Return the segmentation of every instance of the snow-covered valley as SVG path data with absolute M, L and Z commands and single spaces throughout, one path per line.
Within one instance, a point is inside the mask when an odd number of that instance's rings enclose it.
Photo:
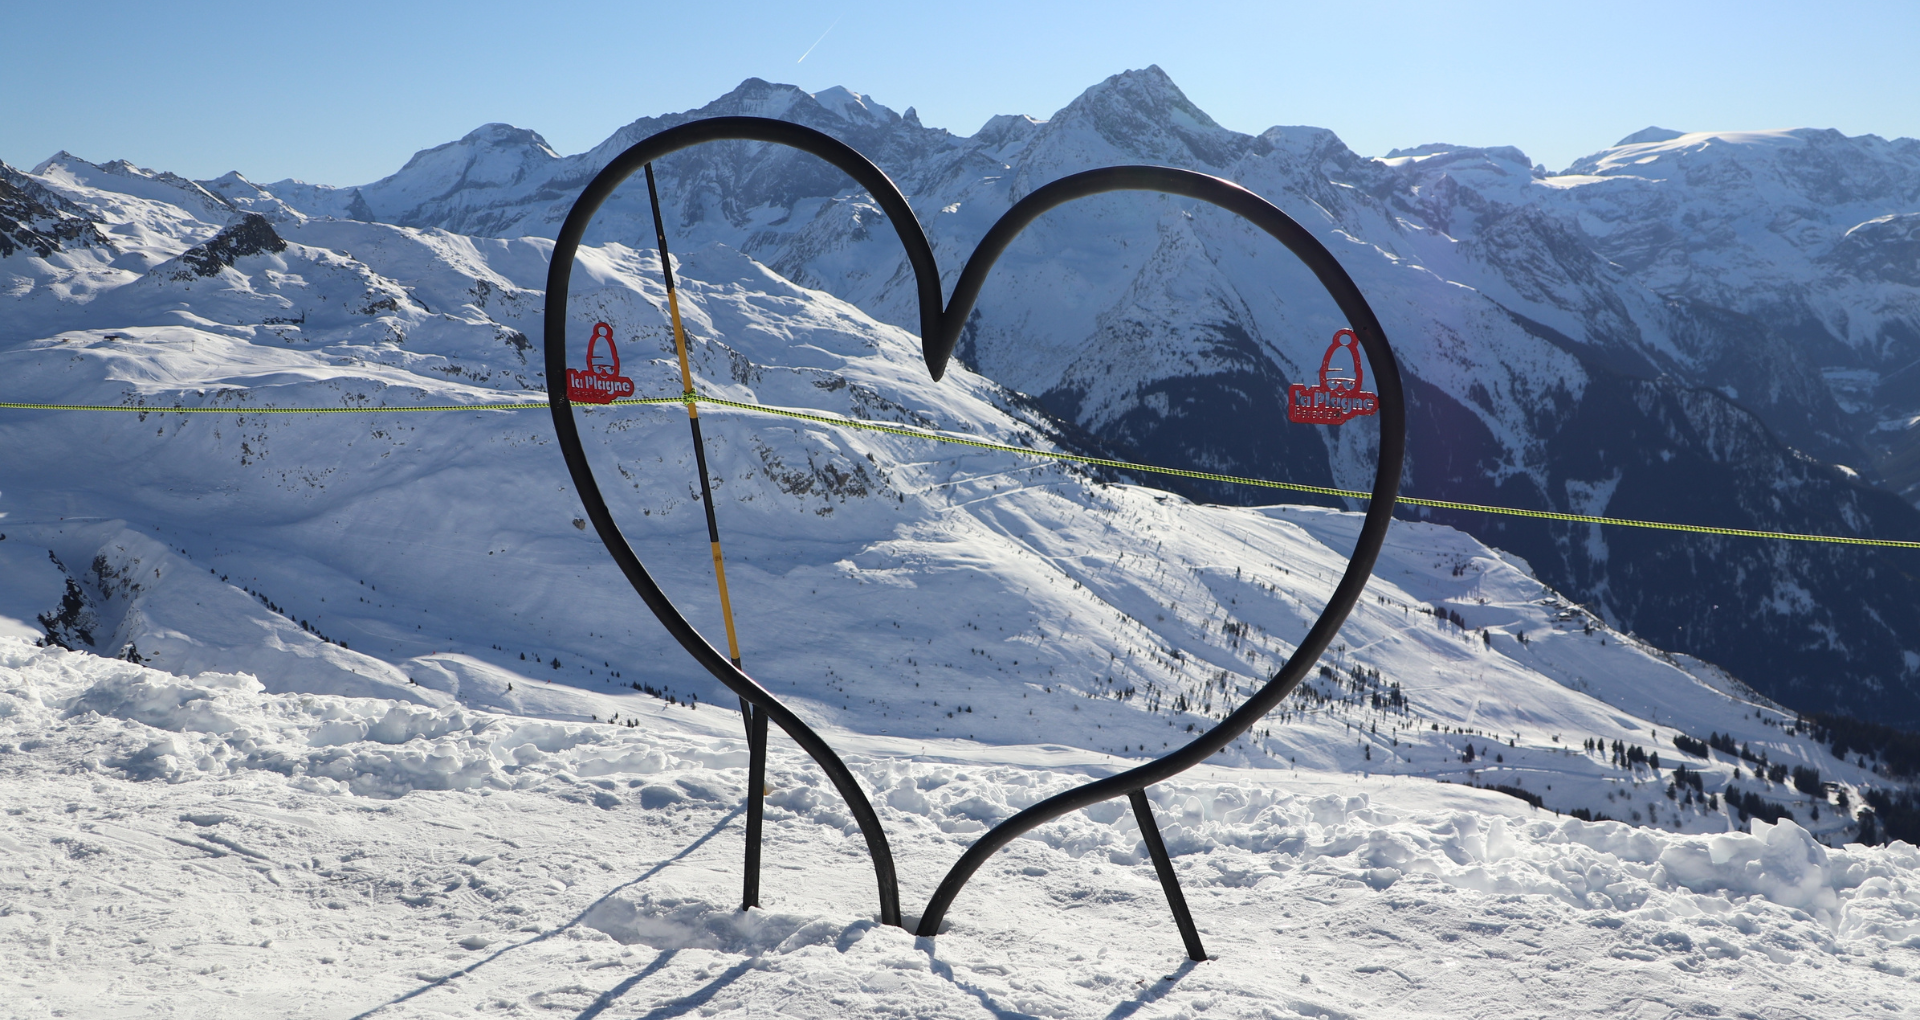
M 1852 846 L 1864 791 L 1889 785 L 1877 761 L 1837 758 L 1788 712 L 1716 667 L 1630 636 L 1541 582 L 1525 561 L 1437 523 L 1396 523 L 1367 592 L 1315 677 L 1252 735 L 1151 794 L 1213 961 L 1186 964 L 1131 815 L 1117 801 L 1044 826 L 993 860 L 931 941 L 877 925 L 865 849 L 830 785 L 784 738 L 774 740 L 764 912 L 736 910 L 745 749 L 732 701 L 661 632 L 584 525 L 544 412 L 484 409 L 543 397 L 537 348 L 548 242 L 320 216 L 159 173 L 69 159 L 7 178 L 12 241 L 0 258 L 0 400 L 140 407 L 123 413 L 0 410 L 0 946 L 17 1015 L 401 1016 L 469 1013 L 1003 1016 L 1901 1015 L 1920 975 L 1920 857 L 1910 845 Z M 1343 570 L 1359 517 L 1318 506 L 1206 506 L 1122 479 L 1007 454 L 717 409 L 703 413 L 746 668 L 830 737 L 882 812 L 912 914 L 974 834 L 1049 794 L 1159 753 L 1229 712 L 1292 651 Z M 675 260 L 701 389 L 719 396 L 1046 448 L 1072 439 L 1035 401 L 962 367 L 931 383 L 912 335 L 711 237 Z M 591 456 L 634 547 L 698 626 L 721 630 L 683 410 L 673 406 L 580 410 Z M 582 251 L 571 313 L 614 323 L 640 397 L 679 392 L 655 254 L 612 241 Z M 306 405 L 356 409 L 335 415 L 268 413 Z
M 647 135 L 700 116 L 771 116 L 823 130 L 866 153 L 902 187 L 929 236 L 949 284 L 988 226 L 1021 195 L 1072 172 L 1121 163 L 1163 164 L 1228 176 L 1280 206 L 1325 242 L 1371 298 L 1410 378 L 1406 495 L 1727 527 L 1918 540 L 1920 289 L 1909 235 L 1920 210 L 1920 142 L 1822 130 L 1638 132 L 1554 173 L 1515 148 L 1430 143 L 1367 157 L 1324 127 L 1277 126 L 1253 136 L 1219 126 L 1155 66 L 1099 81 L 1050 117 L 1000 115 L 965 137 L 841 87 L 818 93 L 753 78 L 698 109 L 638 118 L 586 152 L 561 156 L 530 128 L 493 123 L 421 152 L 385 179 L 347 188 L 223 175 L 180 204 L 256 212 L 292 235 L 334 218 L 506 239 L 553 236 L 575 195 L 616 153 Z M 1289 430 L 1277 412 L 1289 383 L 1308 380 L 1337 320 L 1315 282 L 1242 222 L 1180 199 L 1140 194 L 1104 196 L 1050 212 L 1005 254 L 960 342 L 959 358 L 1131 460 L 1356 483 L 1369 472 L 1364 430 Z M 1590 531 L 1541 522 L 1434 510 L 1429 516 L 1528 559 L 1542 578 L 1619 628 L 1726 666 L 1762 692 L 1796 708 L 1920 725 L 1920 582 L 1909 568 L 1864 575 L 1856 551 L 1631 530 Z M 656 168 L 677 251 L 724 243 L 794 282 L 839 296 L 882 321 L 917 328 L 916 290 L 873 200 L 814 158 L 777 147 L 722 143 L 667 156 Z M 167 177 L 59 153 L 36 170 L 48 190 L 106 182 L 114 193 L 164 193 Z M 590 241 L 650 246 L 651 218 L 641 188 L 616 191 L 587 234 Z M 1236 487 L 1164 479 L 1159 483 L 1203 502 L 1249 502 Z M 104 225 L 122 247 L 165 230 Z

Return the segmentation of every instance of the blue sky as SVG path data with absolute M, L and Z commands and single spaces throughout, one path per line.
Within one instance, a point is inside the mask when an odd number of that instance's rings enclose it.
M 62 147 L 94 161 L 120 158 L 205 179 L 235 168 L 263 183 L 288 176 L 346 186 L 388 175 L 417 150 L 450 140 L 489 120 L 537 129 L 563 154 L 584 150 L 635 117 L 698 107 L 751 75 L 815 90 L 842 84 L 900 110 L 916 106 L 924 123 L 970 135 L 993 113 L 1049 114 L 1110 73 L 1156 63 L 1223 125 L 1252 133 L 1278 123 L 1328 126 L 1364 155 L 1432 141 L 1516 145 L 1554 169 L 1650 124 L 1691 131 L 1833 126 L 1847 133 L 1920 136 L 1920 3 L 1438 3 L 974 2 L 962 4 L 802 3 L 408 3 L 58 3 L 0 0 L 0 23 L 8 26 L 6 93 L 0 101 L 0 160 L 29 167 Z

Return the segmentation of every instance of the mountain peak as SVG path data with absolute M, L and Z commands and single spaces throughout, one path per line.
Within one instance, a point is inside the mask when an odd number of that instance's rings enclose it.
M 75 162 L 86 162 L 65 149 L 61 149 L 38 164 L 29 172 L 36 176 L 43 175 L 51 168 Z
M 1650 126 L 1625 137 L 1614 144 L 1616 148 L 1629 145 L 1664 142 L 1679 138 L 1688 133 L 1654 126 Z
M 692 114 L 697 115 L 749 115 L 807 123 L 810 117 L 806 111 L 815 108 L 833 118 L 860 127 L 882 127 L 902 121 L 902 116 L 890 108 L 875 101 L 871 95 L 859 93 L 844 86 L 834 86 L 812 94 L 792 84 L 771 82 L 750 76 L 725 95 Z M 643 121 L 650 125 L 658 122 L 649 118 Z M 917 114 L 912 122 L 918 127 Z
M 1173 80 L 1156 64 L 1142 69 L 1130 69 L 1114 75 L 1089 88 L 1066 109 L 1071 110 L 1078 106 L 1124 105 L 1143 110 L 1176 112 L 1183 118 L 1191 121 L 1193 127 L 1210 130 L 1225 130 L 1189 99 Z
M 35 179 L 0 161 L 0 259 L 24 248 L 43 258 L 75 246 L 111 249 L 112 245 L 83 210 Z
M 530 129 L 523 129 L 507 123 L 494 122 L 483 125 L 469 132 L 459 140 L 459 144 L 497 148 L 523 149 L 528 148 L 537 149 L 557 158 L 557 154 L 540 134 Z
M 561 158 L 537 132 L 497 122 L 484 124 L 457 140 L 417 152 L 398 173 L 358 189 L 371 213 L 385 220 L 419 207 L 422 202 L 464 190 L 471 194 L 517 184 Z
M 973 135 L 973 140 L 991 150 L 999 150 L 1011 145 L 1026 142 L 1044 122 L 1030 116 L 1001 114 L 992 117 Z
M 1531 161 L 1523 151 L 1514 146 L 1474 146 L 1445 143 L 1426 143 L 1414 147 L 1391 149 L 1384 158 L 1390 160 L 1409 158 L 1422 162 L 1438 156 L 1449 156 L 1455 159 L 1438 161 L 1444 164 L 1457 161 L 1461 158 L 1478 158 L 1512 163 L 1531 169 Z
M 147 200 L 158 201 L 179 206 L 204 222 L 214 224 L 225 223 L 237 210 L 229 202 L 193 181 L 169 171 L 158 171 L 141 167 L 123 158 L 96 165 L 63 149 L 37 166 L 32 173 L 59 186 L 97 187 Z M 101 178 L 115 179 L 109 183 Z
M 283 252 L 288 244 L 264 217 L 255 213 L 243 213 L 237 221 L 225 227 L 209 240 L 188 250 L 176 259 L 182 267 L 170 274 L 175 280 L 217 276 L 222 269 L 233 266 L 236 260 L 251 255 Z
M 870 96 L 854 92 L 842 86 L 835 86 L 814 94 L 812 98 L 824 108 L 850 121 L 870 123 L 887 123 L 901 118 L 892 110 L 872 100 Z
M 1079 127 L 1090 129 L 1118 153 L 1133 158 L 1223 168 L 1252 145 L 1252 139 L 1222 127 L 1192 102 L 1160 67 L 1151 65 L 1117 74 L 1086 90 L 1048 122 L 1050 129 L 1063 132 Z
M 1165 71 L 1156 64 L 1151 64 L 1144 68 L 1124 70 L 1089 88 L 1086 94 L 1090 95 L 1116 91 L 1181 103 L 1191 103 L 1184 93 Z
M 307 218 L 303 212 L 294 208 L 266 189 L 253 182 L 237 171 L 230 171 L 219 178 L 195 182 L 227 202 L 240 212 L 258 214 L 270 222 L 300 222 Z
M 727 93 L 694 113 L 704 115 L 719 115 L 722 110 L 727 114 L 757 116 L 786 120 L 788 112 L 803 99 L 818 100 L 795 85 L 769 82 L 757 77 L 749 77 Z

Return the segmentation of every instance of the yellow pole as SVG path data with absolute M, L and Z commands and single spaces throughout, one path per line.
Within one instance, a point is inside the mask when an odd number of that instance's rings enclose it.
M 704 503 L 712 558 L 731 662 L 737 668 L 741 668 L 741 658 L 726 579 L 709 476 L 705 459 L 694 385 L 672 269 L 651 164 L 646 164 L 645 170 L 674 337 Z
M 712 492 L 704 452 L 694 386 L 654 175 L 650 163 L 644 166 L 681 375 L 706 514 L 712 559 L 732 665 L 739 670 L 742 664 L 726 580 Z M 742 696 L 741 707 L 750 749 L 742 910 L 758 906 L 769 716 L 766 710 L 754 707 Z

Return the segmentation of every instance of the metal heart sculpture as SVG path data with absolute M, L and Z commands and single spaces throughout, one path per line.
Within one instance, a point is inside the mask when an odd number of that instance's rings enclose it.
M 938 267 L 924 232 L 902 193 L 878 167 L 852 148 L 824 133 L 782 121 L 751 117 L 723 117 L 690 122 L 655 134 L 622 152 L 588 183 L 558 232 L 548 275 L 545 315 L 545 369 L 556 436 L 588 518 L 621 571 L 671 635 L 751 712 L 747 731 L 757 759 L 764 760 L 765 722 L 777 724 L 819 764 L 849 806 L 866 841 L 875 868 L 882 924 L 902 926 L 897 877 L 888 841 L 870 801 L 838 754 L 788 707 L 707 641 L 674 606 L 638 558 L 613 518 L 583 450 L 569 395 L 566 308 L 575 256 L 589 221 L 620 184 L 659 158 L 706 141 L 737 140 L 785 145 L 819 157 L 849 175 L 881 206 L 902 242 L 916 279 L 924 359 L 934 380 L 942 378 L 964 324 L 995 262 L 1021 231 L 1050 209 L 1080 198 L 1115 191 L 1153 191 L 1204 201 L 1241 217 L 1282 243 L 1311 270 L 1345 316 L 1375 375 L 1380 426 L 1379 459 L 1368 510 L 1347 568 L 1323 611 L 1285 664 L 1241 707 L 1182 747 L 1125 772 L 1082 785 L 1021 811 L 979 837 L 950 869 L 916 923 L 916 934 L 932 937 L 970 877 L 1000 848 L 1045 822 L 1104 800 L 1129 797 L 1190 958 L 1206 958 L 1143 791 L 1200 763 L 1252 728 L 1303 680 L 1334 637 L 1363 590 L 1387 532 L 1401 476 L 1406 425 L 1401 381 L 1387 337 L 1360 291 L 1328 250 L 1282 210 L 1232 181 L 1191 171 L 1156 166 L 1119 166 L 1086 171 L 1052 182 L 1025 196 L 997 221 L 973 252 L 943 308 Z M 757 826 L 750 825 L 744 907 L 757 906 Z M 756 820 L 760 790 L 750 789 L 749 821 Z

